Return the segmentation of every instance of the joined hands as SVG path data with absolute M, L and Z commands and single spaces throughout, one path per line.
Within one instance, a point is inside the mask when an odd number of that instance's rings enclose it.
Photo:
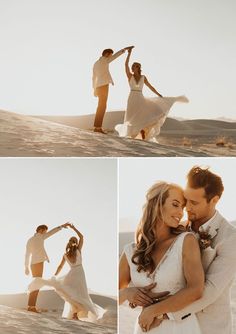
M 134 47 L 135 46 L 129 46 L 123 49 L 126 51 L 128 51 L 128 53 L 132 53 L 131 52 Z
M 68 222 L 63 225 L 62 226 L 66 228 L 68 227 L 72 229 L 74 229 L 75 228 L 73 224 Z
M 67 223 L 61 225 L 61 227 L 65 228 L 70 227 L 71 224 L 67 222 Z

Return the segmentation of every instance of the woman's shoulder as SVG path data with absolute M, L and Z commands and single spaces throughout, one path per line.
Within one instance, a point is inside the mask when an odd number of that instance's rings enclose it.
M 194 235 L 194 232 L 190 230 L 188 226 L 180 225 L 176 228 L 173 228 L 172 230 L 172 234 L 178 235 L 176 236 L 180 239 L 182 238 L 184 239 L 186 235 L 191 234 L 189 235 Z
M 123 254 L 125 255 L 128 262 L 131 267 L 132 265 L 132 256 L 133 256 L 135 251 L 136 245 L 133 241 L 132 243 L 126 244 L 123 249 Z
M 199 245 L 198 240 L 196 236 L 193 232 L 184 232 L 182 238 L 183 251 L 188 251 L 196 249 L 196 247 L 199 248 Z
M 175 243 L 180 252 L 180 254 L 182 254 L 182 250 L 185 249 L 189 249 L 194 242 L 195 245 L 197 241 L 196 237 L 193 232 L 189 231 L 181 231 L 177 236 L 175 240 Z
M 135 250 L 136 246 L 137 245 L 133 242 L 130 243 L 125 245 L 123 249 L 123 251 L 126 255 L 127 257 L 131 257 L 133 254 Z
M 183 244 L 185 241 L 186 240 L 197 240 L 196 235 L 195 236 L 194 232 L 190 231 L 182 231 L 182 233 L 181 231 L 177 237 L 178 239 L 182 240 Z

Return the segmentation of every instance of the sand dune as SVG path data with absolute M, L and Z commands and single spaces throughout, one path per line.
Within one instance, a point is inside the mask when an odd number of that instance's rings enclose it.
M 183 142 L 183 131 L 179 130 L 174 133 L 166 135 L 164 130 L 160 137 L 159 143 L 154 143 L 126 138 L 119 138 L 115 132 L 111 129 L 109 135 L 103 135 L 79 128 L 73 124 L 72 119 L 68 118 L 70 124 L 60 124 L 52 121 L 52 116 L 50 121 L 37 118 L 4 111 L 0 111 L 0 130 L 1 134 L 0 149 L 0 156 L 9 157 L 62 157 L 87 157 L 92 156 L 96 157 L 105 156 L 111 157 L 136 156 L 142 157 L 151 156 L 175 157 L 204 156 L 236 156 L 236 148 L 232 145 L 219 148 L 214 144 L 207 144 L 204 139 L 201 145 L 193 141 L 187 144 Z M 108 113 L 107 117 L 113 119 L 112 113 Z M 207 136 L 212 138 L 212 134 L 208 132 Z M 120 117 L 118 113 L 115 117 Z M 200 134 L 197 139 L 201 138 Z
M 38 118 L 57 123 L 70 126 L 75 127 L 82 129 L 88 129 L 93 128 L 94 117 L 93 113 L 88 115 L 76 116 L 37 116 Z M 110 129 L 114 129 L 115 125 L 116 125 L 123 122 L 124 115 L 124 111 L 114 111 L 112 112 L 106 112 L 103 124 L 104 128 Z
M 102 319 L 98 319 L 96 323 L 92 323 L 62 319 L 61 315 L 64 303 L 62 299 L 52 290 L 42 290 L 39 295 L 37 306 L 42 310 L 42 314 L 36 314 L 26 311 L 27 300 L 27 296 L 25 293 L 12 295 L 4 295 L 0 296 L 0 333 L 22 333 L 32 333 L 39 334 L 43 333 L 47 334 L 56 333 L 65 333 L 98 334 L 102 333 L 107 334 L 117 334 L 117 304 L 116 300 L 110 297 L 103 296 L 96 294 L 89 294 L 94 302 L 107 310 Z
M 162 128 L 162 132 L 171 131 L 186 131 L 186 134 L 189 130 L 193 131 L 197 130 L 214 130 L 218 133 L 227 130 L 232 130 L 234 135 L 236 130 L 236 122 L 223 120 L 195 119 L 197 120 L 180 120 L 171 118 L 167 118 L 167 119 Z M 37 117 L 45 120 L 54 122 L 83 129 L 93 128 L 94 115 L 90 115 L 78 116 L 37 116 Z M 104 128 L 114 129 L 115 125 L 123 122 L 124 116 L 124 111 L 114 111 L 110 112 L 106 112 L 104 120 Z

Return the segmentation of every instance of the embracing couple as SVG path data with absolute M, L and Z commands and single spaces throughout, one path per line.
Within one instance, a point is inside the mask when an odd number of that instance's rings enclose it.
M 82 264 L 82 258 L 81 253 L 84 240 L 83 236 L 73 224 L 69 223 L 66 223 L 49 231 L 47 225 L 41 225 L 37 227 L 36 232 L 27 242 L 25 260 L 25 272 L 27 276 L 30 273 L 29 266 L 34 279 L 28 287 L 29 292 L 28 307 L 28 311 L 40 313 L 36 307 L 37 298 L 40 288 L 44 286 L 53 287 L 57 293 L 65 302 L 62 317 L 76 320 L 80 318 L 86 318 L 92 321 L 97 319 L 102 310 L 100 307 L 93 303 L 88 293 L 85 275 Z M 43 274 L 44 262 L 50 261 L 44 247 L 44 241 L 64 228 L 70 228 L 75 232 L 76 236 L 71 237 L 66 245 L 62 259 L 54 275 L 51 279 L 42 279 Z M 57 278 L 65 263 L 69 264 L 70 270 L 65 276 Z
M 187 176 L 187 185 L 185 191 L 177 185 L 164 182 L 158 182 L 151 187 L 147 193 L 142 218 L 136 233 L 136 243 L 126 245 L 120 260 L 120 304 L 127 300 L 131 308 L 141 306 L 140 313 L 134 329 L 135 334 L 146 332 L 160 334 L 181 333 L 202 334 L 232 334 L 232 325 L 230 299 L 230 291 L 236 272 L 236 255 L 235 251 L 236 239 L 236 229 L 222 217 L 216 208 L 224 189 L 221 178 L 208 169 L 195 166 L 189 172 Z M 188 221 L 183 228 L 181 223 L 184 207 L 188 215 Z
M 125 63 L 125 71 L 130 87 L 130 92 L 127 103 L 127 108 L 125 112 L 124 120 L 124 124 L 117 124 L 115 128 L 121 137 L 126 137 L 146 139 L 146 140 L 155 141 L 160 132 L 161 127 L 165 121 L 170 109 L 175 102 L 188 102 L 188 100 L 185 96 L 171 97 L 163 97 L 149 82 L 146 76 L 142 75 L 141 64 L 138 62 L 134 62 L 130 69 L 129 60 L 134 46 L 129 46 L 113 54 L 113 49 L 107 49 L 103 50 L 102 55 L 95 63 L 93 67 L 93 84 L 94 94 L 98 99 L 98 104 L 95 117 L 94 126 L 94 131 L 99 133 L 106 134 L 102 127 L 103 120 L 105 113 L 107 104 L 109 89 L 109 84 L 115 85 L 109 71 L 109 64 L 127 51 L 127 57 Z M 146 98 L 142 93 L 144 84 L 158 97 L 150 98 Z

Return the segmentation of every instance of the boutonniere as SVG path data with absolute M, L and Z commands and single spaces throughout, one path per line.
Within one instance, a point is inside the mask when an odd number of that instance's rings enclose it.
M 216 229 L 214 235 L 209 233 L 210 229 L 210 226 L 208 226 L 205 230 L 203 226 L 201 226 L 198 233 L 199 235 L 199 245 L 201 250 L 203 250 L 211 246 L 213 238 L 217 235 L 218 229 Z

